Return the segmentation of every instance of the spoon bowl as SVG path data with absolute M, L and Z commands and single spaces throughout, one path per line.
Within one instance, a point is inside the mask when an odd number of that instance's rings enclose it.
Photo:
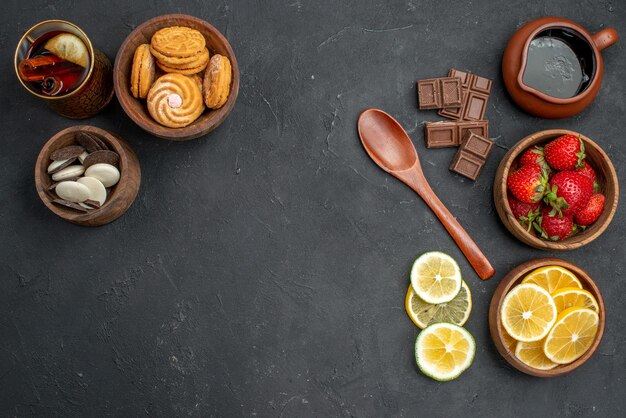
M 418 159 L 417 153 L 410 139 L 404 130 L 395 119 L 389 117 L 386 113 L 373 109 L 369 109 L 362 113 L 359 119 L 358 129 L 364 147 L 372 160 L 387 172 L 407 170 L 413 166 Z
M 361 141 L 370 158 L 380 167 L 412 188 L 426 203 L 433 211 L 464 254 L 478 275 L 484 280 L 490 277 L 496 272 L 488 260 L 476 244 L 436 195 L 428 183 L 422 171 L 417 152 L 407 133 L 393 117 L 379 109 L 367 109 L 359 115 L 358 128 Z

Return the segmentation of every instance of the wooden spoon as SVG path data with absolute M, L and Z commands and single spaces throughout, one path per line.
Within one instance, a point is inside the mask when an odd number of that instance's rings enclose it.
M 426 203 L 430 207 L 459 247 L 481 279 L 487 279 L 494 274 L 495 270 L 477 245 L 434 193 L 423 173 L 416 150 L 410 138 L 398 122 L 390 115 L 379 109 L 367 109 L 360 114 L 358 122 L 358 129 L 362 144 L 373 161 L 384 170 L 400 180 L 413 189 Z

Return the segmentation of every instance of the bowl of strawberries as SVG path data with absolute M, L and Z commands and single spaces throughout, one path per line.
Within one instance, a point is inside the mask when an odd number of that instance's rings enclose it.
M 595 142 L 581 134 L 567 130 L 556 129 L 537 132 L 519 141 L 503 158 L 496 173 L 493 192 L 496 209 L 506 228 L 521 241 L 533 247 L 546 250 L 572 250 L 593 241 L 609 226 L 617 208 L 619 190 L 616 172 L 608 156 Z

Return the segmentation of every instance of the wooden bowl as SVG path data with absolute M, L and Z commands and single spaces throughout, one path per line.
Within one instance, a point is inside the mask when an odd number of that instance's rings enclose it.
M 542 250 L 559 251 L 576 249 L 591 242 L 603 233 L 609 225 L 617 209 L 619 194 L 618 180 L 616 172 L 608 156 L 595 142 L 583 135 L 569 130 L 556 129 L 537 132 L 524 138 L 511 148 L 503 158 L 499 166 L 495 176 L 493 191 L 494 203 L 501 220 L 509 231 L 517 238 L 528 245 Z M 580 135 L 585 145 L 586 159 L 595 169 L 602 192 L 606 197 L 604 210 L 596 222 L 585 230 L 563 240 L 557 241 L 545 240 L 526 230 L 513 215 L 507 199 L 507 188 L 506 183 L 509 172 L 517 168 L 517 157 L 528 148 L 535 145 L 542 145 L 564 134 Z
M 220 125 L 233 109 L 238 95 L 240 79 L 238 64 L 234 52 L 225 37 L 214 27 L 205 21 L 192 16 L 180 14 L 168 14 L 153 18 L 140 25 L 131 32 L 124 41 L 118 51 L 115 61 L 113 76 L 116 95 L 123 109 L 132 120 L 144 130 L 160 138 L 175 140 L 189 140 L 205 135 Z M 229 58 L 232 68 L 232 80 L 230 93 L 226 103 L 221 108 L 214 110 L 206 108 L 202 115 L 188 126 L 181 128 L 169 128 L 159 124 L 150 116 L 144 99 L 135 99 L 130 92 L 130 79 L 132 63 L 135 50 L 140 44 L 150 43 L 152 35 L 158 30 L 170 26 L 186 26 L 200 31 L 205 36 L 207 47 L 211 55 L 218 53 Z
M 139 190 L 141 175 L 139 162 L 135 154 L 128 144 L 120 137 L 105 130 L 92 126 L 80 125 L 67 128 L 54 135 L 43 147 L 38 156 L 35 167 L 35 182 L 37 191 L 44 204 L 54 213 L 58 216 L 73 223 L 85 226 L 97 226 L 110 223 L 125 213 L 133 202 Z M 82 131 L 95 134 L 114 151 L 119 154 L 120 159 L 119 164 L 120 180 L 110 191 L 106 201 L 100 208 L 84 213 L 52 203 L 53 195 L 47 190 L 52 183 L 51 177 L 47 172 L 47 168 L 51 162 L 50 157 L 52 152 L 65 146 L 75 144 L 75 134 Z
M 529 261 L 520 265 L 508 273 L 500 282 L 491 300 L 489 312 L 489 324 L 491 336 L 498 351 L 508 363 L 518 370 L 530 375 L 540 377 L 554 377 L 566 374 L 581 366 L 594 354 L 600 343 L 604 332 L 606 317 L 605 305 L 600 291 L 592 279 L 582 268 L 575 264 L 562 259 L 554 258 L 544 258 Z M 599 306 L 599 325 L 594 341 L 588 350 L 579 358 L 570 364 L 560 365 L 550 370 L 539 370 L 522 363 L 507 346 L 501 325 L 501 317 L 500 312 L 504 298 L 513 287 L 521 282 L 526 275 L 537 268 L 553 265 L 564 267 L 574 273 L 580 281 L 584 289 L 590 292 L 595 298 Z

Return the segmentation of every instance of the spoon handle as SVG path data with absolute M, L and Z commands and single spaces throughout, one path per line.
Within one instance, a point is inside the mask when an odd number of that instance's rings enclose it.
M 417 192 L 432 210 L 441 222 L 468 260 L 480 278 L 485 280 L 494 275 L 495 271 L 489 261 L 474 241 L 439 199 L 434 192 L 426 182 L 420 184 L 408 184 L 412 189 Z

